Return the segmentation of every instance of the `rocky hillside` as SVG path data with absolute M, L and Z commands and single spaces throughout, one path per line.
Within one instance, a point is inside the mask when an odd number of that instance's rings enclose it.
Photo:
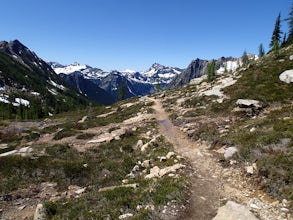
M 286 203 L 293 200 L 293 175 L 292 171 L 293 161 L 293 114 L 292 104 L 293 98 L 292 75 L 293 64 L 292 60 L 293 46 L 281 49 L 278 53 L 271 53 L 245 66 L 232 73 L 218 75 L 217 79 L 211 83 L 208 83 L 205 76 L 192 80 L 188 86 L 180 90 L 165 93 L 164 98 L 165 107 L 169 110 L 174 123 L 178 126 L 194 141 L 209 143 L 210 153 L 215 154 L 224 166 L 233 167 L 241 167 L 246 178 L 254 184 L 259 192 L 264 191 L 274 198 L 284 203 L 275 202 L 274 205 L 279 206 L 283 213 L 278 219 L 287 219 L 288 208 Z M 252 209 L 260 208 L 261 204 Z
M 86 98 L 69 87 L 53 70 L 50 66 L 17 40 L 9 42 L 4 41 L 0 42 L 0 105 L 1 113 L 0 118 L 4 119 L 9 118 L 18 118 L 22 119 L 46 117 L 50 114 L 54 114 L 83 107 L 84 107 L 90 103 Z
M 198 78 L 206 74 L 207 72 L 207 65 L 213 61 L 211 60 L 194 59 L 189 65 L 181 74 L 179 74 L 172 79 L 167 87 L 172 89 L 179 88 L 187 84 L 193 79 Z M 221 57 L 215 61 L 217 73 L 218 74 L 226 73 L 235 71 L 238 68 L 242 66 L 242 58 L 225 57 Z M 249 54 L 248 57 L 250 61 L 251 61 L 258 59 L 256 55 Z

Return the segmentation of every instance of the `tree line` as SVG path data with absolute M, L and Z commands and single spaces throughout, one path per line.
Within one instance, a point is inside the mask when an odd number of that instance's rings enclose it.
M 292 3 L 290 12 L 289 13 L 288 17 L 282 20 L 281 17 L 281 13 L 279 13 L 276 19 L 271 39 L 269 46 L 269 50 L 268 53 L 274 53 L 277 57 L 278 55 L 280 47 L 281 48 L 288 45 L 293 44 L 293 3 Z M 207 76 L 209 82 L 213 81 L 216 77 L 216 64 L 215 60 L 211 60 L 213 61 L 208 64 L 206 72 Z M 247 53 L 245 49 L 241 58 L 242 62 L 244 66 L 249 64 L 249 58 Z M 281 22 L 283 21 L 287 21 L 288 23 L 289 28 L 288 33 L 283 33 L 281 29 Z M 258 48 L 258 55 L 261 59 L 266 53 L 263 44 L 261 43 Z

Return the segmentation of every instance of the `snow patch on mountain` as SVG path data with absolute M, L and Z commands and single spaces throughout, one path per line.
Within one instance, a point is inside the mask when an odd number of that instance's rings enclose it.
M 0 94 L 0 102 L 8 104 L 10 103 L 8 99 L 9 99 L 9 96 L 4 94 Z
M 13 104 L 13 106 L 18 106 L 22 105 L 28 107 L 30 106 L 30 102 L 28 100 L 20 98 L 15 98 L 15 102 L 11 104 Z
M 52 66 L 54 70 L 57 74 L 63 73 L 64 74 L 70 74 L 77 71 L 80 71 L 87 68 L 87 66 L 85 65 L 80 65 L 80 64 L 76 62 L 67 66 L 60 66 L 55 68 Z
M 239 60 L 233 60 L 235 61 L 231 60 L 233 61 L 228 61 L 223 65 L 225 66 L 221 66 L 217 71 L 217 74 L 221 74 L 227 72 L 232 72 L 236 71 L 237 68 L 241 66 L 241 62 L 240 64 Z
M 95 80 L 99 80 L 109 75 L 109 74 L 120 75 L 126 77 L 130 81 L 138 83 L 149 84 L 155 85 L 159 83 L 165 85 L 169 83 L 174 77 L 182 72 L 182 70 L 178 68 L 168 67 L 161 65 L 157 63 L 153 64 L 147 71 L 142 72 L 134 71 L 136 70 L 127 69 L 123 71 L 119 71 L 115 70 L 110 72 L 104 71 L 98 68 L 93 68 L 87 65 L 82 65 L 76 62 L 67 66 L 64 66 L 60 64 L 55 62 L 49 63 L 54 70 L 58 74 L 69 74 L 78 73 L 83 75 L 85 79 Z
M 65 90 L 65 87 L 62 85 L 60 85 L 50 79 L 48 82 L 49 83 L 53 86 L 62 90 Z

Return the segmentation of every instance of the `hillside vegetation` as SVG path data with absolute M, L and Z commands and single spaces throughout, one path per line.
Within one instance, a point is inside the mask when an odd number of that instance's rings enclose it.
M 62 112 L 86 107 L 91 103 L 88 99 L 71 88 L 59 77 L 54 72 L 49 65 L 38 57 L 18 41 L 13 41 L 11 42 L 0 42 L 0 119 L 34 119 L 46 117 L 50 114 L 57 114 Z
M 173 147 L 164 137 L 158 134 L 158 126 L 152 115 L 151 102 L 143 98 L 139 99 L 135 98 L 114 105 L 110 107 L 94 107 L 81 111 L 60 114 L 44 121 L 36 122 L 18 122 L 1 125 L 0 184 L 0 203 L 2 218 L 32 217 L 38 203 L 42 204 L 46 218 L 53 219 L 117 219 L 128 215 L 133 219 L 151 219 L 162 218 L 169 219 L 183 209 L 188 197 L 188 180 L 183 158 L 173 152 Z M 158 174 L 151 174 L 157 169 Z

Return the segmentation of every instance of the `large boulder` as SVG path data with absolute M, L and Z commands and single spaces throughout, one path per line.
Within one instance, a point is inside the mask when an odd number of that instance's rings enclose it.
M 236 103 L 237 106 L 241 108 L 250 108 L 259 109 L 263 108 L 263 107 L 260 102 L 261 101 L 249 99 L 238 99 Z
M 279 75 L 279 79 L 284 82 L 287 83 L 292 83 L 293 81 L 293 70 L 287 70 L 285 71 Z
M 232 201 L 228 201 L 225 206 L 220 207 L 218 210 L 217 215 L 212 219 L 215 220 L 255 220 L 259 219 L 254 216 L 254 215 L 248 208 L 248 207 L 238 204 Z

